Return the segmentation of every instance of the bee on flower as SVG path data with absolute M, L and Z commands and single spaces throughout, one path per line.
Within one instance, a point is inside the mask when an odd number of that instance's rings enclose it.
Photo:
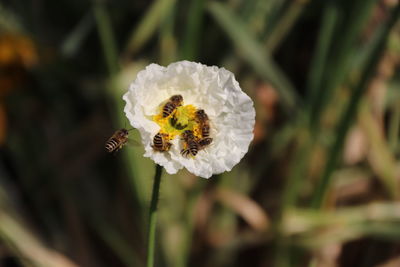
M 149 157 L 157 163 L 165 168 L 168 173 L 173 174 L 184 167 L 195 175 L 206 178 L 232 169 L 243 157 L 247 153 L 249 145 L 253 138 L 253 132 L 255 120 L 255 112 L 252 100 L 241 89 L 233 74 L 225 69 L 187 61 L 181 61 L 163 67 L 153 63 L 137 74 L 136 80 L 132 82 L 128 91 L 123 97 L 126 102 L 125 113 L 132 126 L 139 130 L 145 150 L 144 157 Z

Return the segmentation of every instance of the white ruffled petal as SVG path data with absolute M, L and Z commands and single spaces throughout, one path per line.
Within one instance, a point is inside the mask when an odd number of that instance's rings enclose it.
M 197 63 L 186 61 L 180 61 L 165 67 L 154 64 L 147 66 L 145 70 L 139 72 L 136 79 L 131 85 L 128 91 L 122 98 L 126 101 L 125 112 L 127 117 L 133 127 L 139 130 L 145 149 L 144 157 L 149 157 L 158 164 L 164 167 L 168 173 L 173 174 L 184 167 L 190 172 L 197 176 L 208 178 L 215 174 L 231 170 L 243 157 L 247 153 L 249 145 L 253 138 L 253 132 L 255 120 L 255 112 L 252 100 L 241 89 L 233 74 L 225 69 L 214 66 L 210 67 Z M 193 158 L 184 158 L 180 153 L 181 147 L 178 137 L 171 141 L 173 145 L 168 152 L 155 152 L 151 146 L 153 138 L 161 128 L 151 117 L 157 114 L 159 105 L 174 94 L 179 94 L 183 96 L 185 105 L 191 105 L 205 110 L 209 117 L 211 125 L 211 136 L 213 140 L 212 144 L 203 149 Z

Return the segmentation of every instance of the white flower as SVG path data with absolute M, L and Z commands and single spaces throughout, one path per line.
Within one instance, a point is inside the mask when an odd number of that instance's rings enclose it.
M 253 138 L 253 132 L 255 120 L 255 112 L 252 100 L 241 89 L 233 74 L 224 68 L 212 67 L 198 63 L 186 61 L 180 61 L 165 67 L 155 64 L 151 64 L 138 73 L 136 80 L 131 84 L 129 90 L 122 98 L 127 102 L 124 111 L 132 126 L 139 130 L 145 149 L 144 157 L 149 157 L 165 168 L 168 173 L 173 174 L 184 167 L 190 172 L 201 177 L 208 178 L 214 174 L 230 171 L 242 158 L 247 153 L 249 145 Z M 210 137 L 214 138 L 211 144 L 198 152 L 195 157 L 183 157 L 180 153 L 183 147 L 181 138 L 177 135 L 171 140 L 172 146 L 168 151 L 162 152 L 155 151 L 152 146 L 154 136 L 159 132 L 161 128 L 154 118 L 160 114 L 160 107 L 172 96 L 178 94 L 183 96 L 184 105 L 191 105 L 198 109 L 203 109 L 209 117 L 210 123 Z

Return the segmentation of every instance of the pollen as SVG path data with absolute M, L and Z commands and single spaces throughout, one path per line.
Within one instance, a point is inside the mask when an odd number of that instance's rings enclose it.
M 158 115 L 153 116 L 153 121 L 157 123 L 160 127 L 160 132 L 163 133 L 168 134 L 168 141 L 172 140 L 176 137 L 181 135 L 184 131 L 188 130 L 192 130 L 196 138 L 201 138 L 201 131 L 200 126 L 196 120 L 195 115 L 197 108 L 192 105 L 183 105 L 178 107 L 170 114 L 164 118 L 161 109 Z

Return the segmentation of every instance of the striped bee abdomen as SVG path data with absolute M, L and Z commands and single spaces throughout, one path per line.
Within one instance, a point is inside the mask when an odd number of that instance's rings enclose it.
M 202 136 L 204 138 L 209 137 L 210 135 L 210 127 L 208 123 L 204 123 L 206 124 L 203 124 L 201 128 Z
M 128 140 L 129 130 L 123 128 L 118 130 L 108 139 L 108 140 L 105 145 L 105 150 L 106 148 L 107 152 L 112 152 L 116 151 L 120 149 L 126 144 Z
M 193 140 L 189 140 L 191 141 L 187 142 L 187 148 L 181 150 L 181 155 L 185 157 L 188 157 L 189 155 L 196 156 L 198 152 L 199 148 L 199 146 L 197 142 Z
M 176 108 L 176 105 L 174 103 L 170 102 L 169 102 L 165 104 L 163 108 L 162 115 L 164 118 L 169 116 Z
M 153 140 L 154 146 L 158 147 L 162 147 L 163 143 L 163 139 L 161 134 L 159 133 L 158 133 L 154 136 Z
M 175 109 L 179 106 L 181 106 L 183 101 L 183 97 L 180 95 L 173 95 L 165 105 L 163 106 L 162 113 L 163 118 L 167 117 L 171 114 L 172 114 Z
M 154 150 L 162 152 L 164 151 L 168 151 L 170 148 L 172 144 L 165 140 L 165 136 L 169 136 L 167 134 L 163 134 L 159 132 L 159 133 L 156 134 L 153 139 L 153 144 L 152 146 Z
M 106 142 L 105 147 L 108 152 L 112 152 L 118 148 L 119 147 L 119 143 L 118 142 L 115 138 L 112 138 L 110 139 Z
M 197 156 L 198 150 L 198 146 L 197 142 L 193 141 L 192 141 L 190 142 L 189 143 L 189 148 L 191 155 L 195 156 L 196 154 Z

